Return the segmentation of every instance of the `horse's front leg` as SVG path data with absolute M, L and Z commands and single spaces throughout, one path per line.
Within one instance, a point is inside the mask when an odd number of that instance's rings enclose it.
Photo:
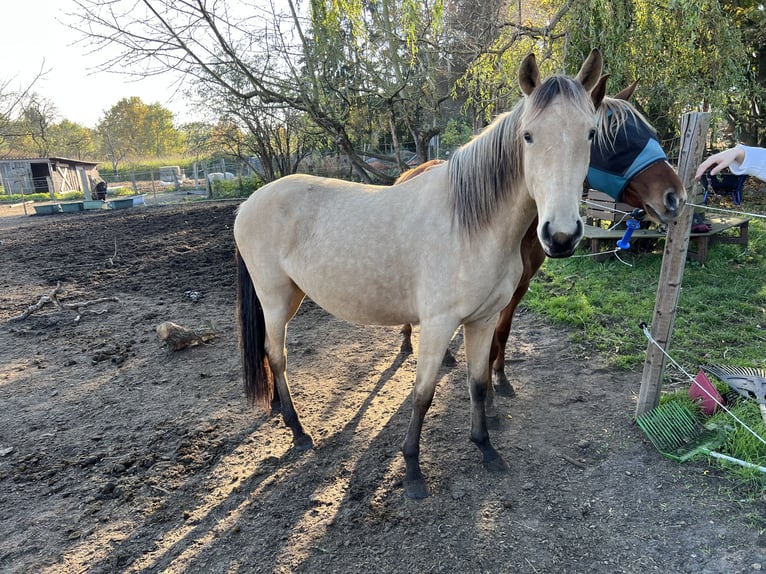
M 491 471 L 506 471 L 509 467 L 490 443 L 487 425 L 486 404 L 488 395 L 490 391 L 490 369 L 487 359 L 492 341 L 495 322 L 491 321 L 478 321 L 464 325 L 465 349 L 468 366 L 468 383 L 471 402 L 471 439 L 482 452 L 484 466 Z
M 424 498 L 429 495 L 419 463 L 419 443 L 424 419 L 433 399 L 438 371 L 446 349 L 457 325 L 451 322 L 443 322 L 432 324 L 426 322 L 421 325 L 416 377 L 412 395 L 412 411 L 411 418 L 402 448 L 406 466 L 404 482 L 403 481 L 406 497 L 417 499 Z

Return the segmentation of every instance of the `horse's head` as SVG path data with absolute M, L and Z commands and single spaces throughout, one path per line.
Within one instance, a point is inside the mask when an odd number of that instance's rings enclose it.
M 588 185 L 607 194 L 616 200 L 644 209 L 649 216 L 658 222 L 665 223 L 672 221 L 679 215 L 686 200 L 686 192 L 680 179 L 668 162 L 654 129 L 638 111 L 627 101 L 635 89 L 637 81 L 612 98 L 605 98 L 598 111 L 598 131 L 592 146 L 590 167 L 588 171 Z
M 596 108 L 604 96 L 606 78 L 600 78 L 602 63 L 601 54 L 594 49 L 574 79 L 556 75 L 541 82 L 535 57 L 531 54 L 525 58 L 520 68 L 519 83 L 525 95 L 519 126 L 523 156 L 524 179 L 528 190 L 536 204 L 538 213 L 537 235 L 545 252 L 549 257 L 566 257 L 572 254 L 582 238 L 584 230 L 579 211 L 582 187 L 588 168 L 591 142 L 596 132 Z

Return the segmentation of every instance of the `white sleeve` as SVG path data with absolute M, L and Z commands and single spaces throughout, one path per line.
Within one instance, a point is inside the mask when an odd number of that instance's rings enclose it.
M 745 159 L 741 162 L 732 162 L 728 168 L 733 174 L 740 175 L 745 174 L 766 181 L 766 148 L 745 146 L 741 144 L 737 146 L 745 151 Z

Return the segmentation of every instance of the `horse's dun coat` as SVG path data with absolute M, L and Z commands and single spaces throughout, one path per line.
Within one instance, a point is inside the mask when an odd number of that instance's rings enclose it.
M 240 337 L 247 395 L 255 402 L 267 405 L 276 393 L 286 424 L 291 428 L 296 448 L 310 448 L 313 442 L 303 428 L 291 398 L 286 375 L 285 327 L 306 295 L 335 316 L 362 324 L 420 323 L 420 344 L 410 423 L 402 449 L 406 463 L 405 494 L 420 499 L 428 493 L 419 463 L 419 442 L 423 420 L 433 398 L 437 372 L 451 336 L 461 323 L 464 327 L 471 402 L 471 439 L 478 447 L 489 470 L 508 468 L 488 439 L 485 408 L 489 371 L 488 358 L 495 321 L 518 285 L 523 269 L 519 246 L 528 227 L 538 217 L 537 236 L 547 255 L 560 258 L 572 254 L 583 234 L 578 205 L 596 124 L 595 107 L 604 95 L 600 54 L 594 49 L 575 79 L 558 75 L 541 82 L 534 56 L 528 56 L 520 67 L 519 84 L 526 95 L 513 110 L 496 121 L 445 164 L 412 181 L 397 186 L 377 187 L 303 175 L 288 176 L 263 187 L 241 205 L 233 227 L 238 253 Z

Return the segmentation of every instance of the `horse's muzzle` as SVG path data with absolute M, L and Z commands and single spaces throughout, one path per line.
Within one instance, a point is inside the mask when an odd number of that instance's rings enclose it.
M 563 258 L 571 256 L 579 245 L 584 233 L 584 228 L 581 220 L 577 219 L 576 228 L 574 233 L 560 232 L 551 232 L 550 226 L 550 222 L 546 222 L 542 225 L 539 238 L 542 246 L 547 256 L 553 258 Z

